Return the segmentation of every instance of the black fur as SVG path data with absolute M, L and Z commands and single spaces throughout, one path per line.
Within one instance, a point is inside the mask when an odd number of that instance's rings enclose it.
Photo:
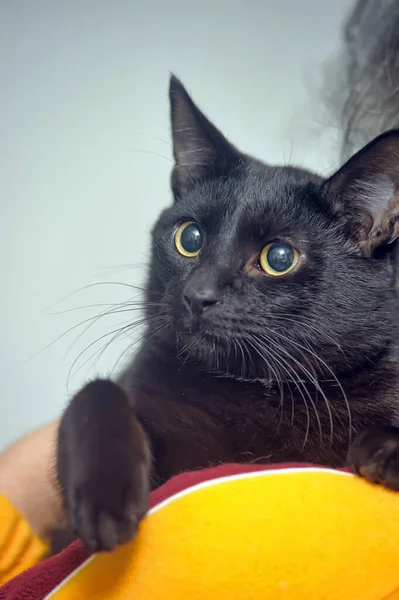
M 116 385 L 102 380 L 88 385 L 72 401 L 61 422 L 58 451 L 58 473 L 71 523 L 90 550 L 110 549 L 132 536 L 145 508 L 148 477 L 154 487 L 178 472 L 228 461 L 304 461 L 337 466 L 344 466 L 350 440 L 367 426 L 391 426 L 397 422 L 398 366 L 391 346 L 394 339 L 394 266 L 391 254 L 397 232 L 399 132 L 394 131 L 372 143 L 327 181 L 299 168 L 267 166 L 235 149 L 196 107 L 179 81 L 172 77 L 170 87 L 174 148 L 176 164 L 172 176 L 174 203 L 162 213 L 152 232 L 152 255 L 146 297 L 147 332 L 139 354 Z M 269 276 L 258 266 L 262 247 L 276 239 L 291 243 L 301 255 L 297 267 L 284 277 Z M 196 258 L 185 258 L 176 251 L 174 236 L 180 223 L 196 220 L 204 232 L 204 246 Z M 194 311 L 186 301 L 187 287 L 200 298 L 213 298 L 211 305 Z M 151 468 L 148 459 L 150 450 L 153 458 Z

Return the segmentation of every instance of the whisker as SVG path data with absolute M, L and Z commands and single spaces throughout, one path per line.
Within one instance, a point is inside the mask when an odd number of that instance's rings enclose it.
M 147 321 L 144 319 L 134 323 L 130 323 L 122 327 L 102 335 L 92 342 L 85 347 L 78 355 L 74 360 L 69 370 L 67 380 L 67 387 L 72 374 L 72 372 L 76 364 L 83 355 L 92 347 L 105 338 L 112 335 L 116 332 L 122 332 L 128 330 L 132 331 L 138 326 Z M 73 373 L 74 377 L 78 371 Z M 80 366 L 78 370 L 80 370 Z
M 105 310 L 101 311 L 96 315 L 89 317 L 74 325 L 69 328 L 61 334 L 54 340 L 48 344 L 43 348 L 35 355 L 31 357 L 24 362 L 26 362 L 46 351 L 64 337 L 73 331 L 85 325 L 85 324 L 89 324 L 84 330 L 76 339 L 73 344 L 77 342 L 84 333 L 94 324 L 98 321 L 101 317 L 117 313 L 119 311 L 116 309 L 109 310 Z M 128 310 L 135 310 L 133 308 Z M 124 306 L 122 304 L 118 306 Z M 67 355 L 69 351 L 68 349 Z
M 171 146 L 171 142 L 162 138 L 145 133 L 139 132 L 133 132 L 133 135 L 145 137 L 149 139 L 151 139 L 162 142 L 163 143 L 166 145 Z
M 111 377 L 114 372 L 118 366 L 120 362 L 126 354 L 128 352 L 135 346 L 145 338 L 149 340 L 158 335 L 168 327 L 168 323 L 166 322 L 151 331 L 150 336 L 146 333 L 139 338 L 134 340 L 132 344 L 127 347 L 118 359 L 111 372 Z
M 313 350 L 294 341 L 290 339 L 290 343 L 304 351 L 309 354 L 327 370 L 331 375 L 339 388 L 341 393 L 344 400 L 347 411 L 348 417 L 348 431 L 349 441 L 352 437 L 352 418 L 350 405 L 347 396 L 343 387 L 341 383 L 329 365 L 322 359 Z M 282 336 L 276 332 L 277 335 Z
M 132 336 L 133 330 L 134 332 L 138 329 L 141 329 L 142 327 L 147 326 L 147 322 L 143 322 L 145 323 L 140 323 L 137 327 L 129 328 L 126 330 L 121 330 L 117 331 L 115 335 L 110 339 L 99 349 L 94 352 L 84 364 L 85 364 L 94 357 L 94 359 L 89 368 L 88 372 L 94 369 L 102 357 L 110 346 L 114 341 L 121 341 Z M 86 378 L 88 374 L 87 372 Z
M 300 321 L 294 318 L 290 315 L 287 316 L 283 314 L 279 315 L 274 315 L 272 320 L 277 320 L 289 322 L 314 332 L 319 335 L 319 331 L 315 325 L 307 318 L 302 316 Z M 327 333 L 322 334 L 339 350 L 344 357 L 345 357 L 344 351 L 340 345 L 332 336 Z
M 98 303 L 94 304 L 91 304 L 74 307 L 60 311 L 54 312 L 46 313 L 47 316 L 57 316 L 61 314 L 65 314 L 81 310 L 90 308 L 103 307 L 117 307 L 121 306 L 121 303 Z M 132 301 L 130 306 L 137 306 L 145 308 L 149 304 L 145 301 Z M 122 304 L 126 306 L 129 300 Z M 131 299 L 134 300 L 135 296 Z
M 126 325 L 125 325 L 106 333 L 99 337 L 84 348 L 79 354 L 73 362 L 69 370 L 67 384 L 69 380 L 77 374 L 93 357 L 97 357 L 90 368 L 94 368 L 95 365 L 112 342 L 117 340 L 123 339 L 123 334 L 127 337 L 131 335 L 135 330 L 141 327 L 146 326 L 151 322 L 157 321 L 160 317 L 153 317 L 147 318 L 145 317 L 134 322 L 130 322 Z M 114 337 L 110 340 L 109 340 L 86 359 L 82 365 L 81 365 L 72 373 L 74 367 L 81 357 L 92 347 L 102 340 L 113 335 Z M 97 356 L 99 352 L 101 356 Z
M 123 282 L 107 281 L 102 282 L 97 282 L 83 286 L 72 292 L 71 292 L 47 307 L 47 308 L 43 309 L 44 311 L 48 311 L 62 302 L 77 294 L 81 292 L 95 287 L 107 285 L 112 285 L 130 288 L 142 292 L 146 292 L 146 288 L 136 285 L 130 284 Z
M 92 362 L 87 371 L 84 378 L 85 380 L 88 376 L 89 372 L 95 368 L 98 362 L 106 351 L 110 346 L 113 342 L 122 340 L 132 335 L 132 330 L 129 328 L 124 329 L 124 326 L 120 326 L 122 327 L 109 333 L 111 334 L 114 333 L 113 337 L 105 342 L 101 347 L 97 349 L 78 367 L 75 370 L 70 377 L 71 379 L 77 375 L 91 360 Z M 95 341 L 99 342 L 100 338 Z M 88 350 L 89 348 L 84 349 Z
M 278 424 L 277 429 L 278 430 L 281 424 L 281 421 L 283 417 L 283 407 L 284 397 L 283 388 L 282 384 L 281 379 L 271 365 L 271 363 L 274 361 L 270 360 L 265 362 L 269 373 L 269 379 L 271 379 L 271 374 L 274 374 L 274 379 L 277 383 L 279 388 L 280 394 L 280 420 Z M 261 358 L 263 358 L 259 351 L 257 347 L 258 345 L 257 341 L 252 342 L 249 339 L 248 342 Z M 262 352 L 265 352 L 270 358 L 272 356 L 269 350 L 265 347 L 261 347 Z
M 301 450 L 303 451 L 305 447 L 308 440 L 310 429 L 310 415 L 309 410 L 308 403 L 300 385 L 305 389 L 305 392 L 308 392 L 307 388 L 298 376 L 291 364 L 281 357 L 281 354 L 279 354 L 278 363 L 284 370 L 287 374 L 290 379 L 294 373 L 293 382 L 295 386 L 303 401 L 306 413 L 306 428 L 304 440 Z M 270 343 L 271 341 L 269 337 L 267 337 L 265 342 Z M 278 345 L 278 351 L 283 349 Z
M 292 360 L 305 375 L 314 386 L 317 394 L 319 391 L 325 403 L 329 417 L 330 429 L 330 445 L 332 445 L 333 437 L 333 419 L 329 401 L 318 381 L 314 373 L 313 374 L 299 361 L 294 357 L 287 352 L 288 360 Z M 318 413 L 316 410 L 316 404 L 314 404 L 314 410 Z M 320 422 L 319 417 L 317 417 L 319 424 Z M 321 424 L 320 426 L 320 432 L 321 430 Z M 313 406 L 313 400 L 312 403 Z
M 175 162 L 170 158 L 157 152 L 147 150 L 133 149 L 128 149 L 125 151 L 129 152 L 136 153 L 153 155 L 158 157 L 162 158 L 170 163 L 171 163 Z

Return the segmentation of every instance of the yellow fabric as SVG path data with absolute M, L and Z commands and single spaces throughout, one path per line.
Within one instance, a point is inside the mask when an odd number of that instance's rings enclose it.
M 236 600 L 399 600 L 399 495 L 369 484 L 353 476 L 323 469 L 300 469 L 251 473 L 208 482 L 177 495 L 151 511 L 144 521 L 136 540 L 113 553 L 98 555 L 90 559 L 47 598 L 58 600 L 102 599 L 115 600 L 197 600 L 201 599 Z
M 48 553 L 48 544 L 38 538 L 31 529 L 28 523 L 21 513 L 18 511 L 4 495 L 0 495 L 0 586 L 30 567 L 36 564 Z

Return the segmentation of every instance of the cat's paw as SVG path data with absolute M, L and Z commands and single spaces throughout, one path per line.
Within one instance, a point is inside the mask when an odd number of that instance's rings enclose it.
M 386 427 L 382 428 L 371 428 L 359 434 L 355 439 L 349 450 L 348 457 L 348 465 L 359 475 L 371 482 L 382 485 L 392 490 L 399 491 L 399 429 L 394 427 Z
M 70 526 L 90 552 L 109 551 L 133 538 L 140 520 L 146 514 L 149 491 L 149 451 L 145 436 L 128 403 L 123 391 L 113 383 L 98 381 L 87 386 L 73 399 L 62 420 L 59 433 L 57 465 L 64 503 Z
M 148 501 L 148 471 L 144 465 L 135 463 L 134 457 L 119 465 L 115 462 L 115 471 L 111 477 L 108 468 L 103 469 L 101 465 L 93 465 L 87 469 L 77 469 L 71 465 L 67 478 L 68 484 L 68 491 L 66 505 L 70 524 L 76 534 L 91 552 L 109 551 L 133 538 L 136 533 L 139 522 L 146 512 Z M 113 451 L 111 447 L 108 457 L 112 458 Z

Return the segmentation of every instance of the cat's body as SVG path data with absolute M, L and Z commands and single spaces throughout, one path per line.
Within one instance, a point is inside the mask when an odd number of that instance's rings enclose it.
M 399 365 L 393 345 L 396 339 L 394 246 L 399 232 L 399 130 L 377 138 L 326 181 L 303 169 L 267 166 L 235 149 L 200 111 L 177 79 L 171 78 L 170 94 L 175 164 L 172 176 L 173 204 L 162 213 L 152 232 L 152 252 L 145 306 L 147 329 L 140 351 L 117 384 L 106 381 L 90 382 L 72 401 L 63 418 L 59 433 L 58 472 L 70 521 L 90 549 L 110 549 L 130 538 L 146 509 L 148 490 L 181 471 L 226 462 L 265 462 L 302 461 L 335 466 L 344 466 L 352 438 L 371 428 L 377 448 L 365 437 L 350 458 L 355 469 L 394 488 L 399 485 L 399 468 L 387 455 L 376 471 L 375 451 L 387 446 L 391 459 L 399 444 L 399 434 L 391 427 L 399 424 Z
M 391 262 L 378 263 L 373 282 L 369 275 L 369 266 L 357 253 L 343 260 L 344 245 L 338 244 L 333 216 L 317 205 L 317 192 L 321 179 L 308 172 L 289 168 L 269 168 L 247 159 L 239 178 L 218 183 L 218 190 L 209 190 L 213 204 L 203 192 L 193 206 L 177 202 L 162 215 L 153 232 L 153 256 L 163 256 L 162 263 L 152 261 L 147 293 L 149 329 L 139 354 L 125 372 L 120 383 L 132 399 L 138 417 L 150 436 L 158 467 L 157 478 L 162 481 L 178 471 L 230 460 L 273 462 L 299 460 L 339 466 L 345 463 L 349 442 L 353 434 L 371 424 L 392 423 L 399 414 L 399 404 L 392 397 L 399 387 L 398 370 L 389 346 L 394 327 L 391 310 L 393 271 Z M 207 217 L 216 234 L 214 247 L 210 243 L 202 257 L 208 279 L 226 277 L 225 297 L 219 309 L 203 313 L 201 325 L 193 323 L 182 296 L 182 290 L 193 266 L 188 258 L 179 258 L 173 244 L 174 226 L 182 213 L 204 224 Z M 261 299 L 251 289 L 253 279 L 264 277 L 259 270 L 247 273 L 239 271 L 251 252 L 246 246 L 248 237 L 279 238 L 284 234 L 305 248 L 312 273 L 298 273 L 299 281 L 266 280 Z M 162 281 L 165 270 L 168 274 L 168 286 L 173 292 L 163 298 L 165 285 Z M 164 244 L 165 232 L 170 246 Z M 347 284 L 348 272 L 353 284 Z
M 397 366 L 388 357 L 375 367 L 340 382 L 342 388 L 334 381 L 319 384 L 328 401 L 328 407 L 320 392 L 318 398 L 313 385 L 305 381 L 300 393 L 293 383 L 266 387 L 260 383 L 248 383 L 217 377 L 187 362 L 183 365 L 174 357 L 166 360 L 155 344 L 152 348 L 144 346 L 137 363 L 124 381 L 138 418 L 151 439 L 154 461 L 154 478 L 157 485 L 178 472 L 194 469 L 224 462 L 269 462 L 299 461 L 334 466 L 345 466 L 350 436 L 372 425 L 385 425 L 397 422 L 398 405 L 395 401 L 398 388 Z

